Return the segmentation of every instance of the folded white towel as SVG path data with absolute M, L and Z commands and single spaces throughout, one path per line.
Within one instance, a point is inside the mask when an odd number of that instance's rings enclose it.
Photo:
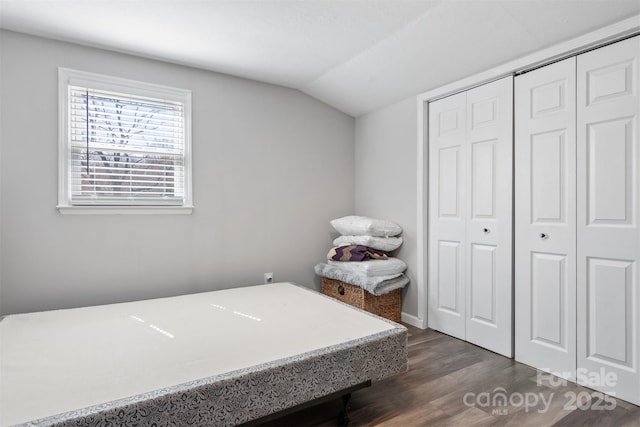
M 361 274 L 368 277 L 399 274 L 405 271 L 407 267 L 403 261 L 394 257 L 390 257 L 385 260 L 371 260 L 356 262 L 347 262 L 328 260 L 329 265 L 336 266 L 347 271 Z
M 409 279 L 402 273 L 393 275 L 370 277 L 365 276 L 361 274 L 348 271 L 336 266 L 320 263 L 315 266 L 315 271 L 317 275 L 361 287 L 374 295 L 379 296 L 403 287 L 409 283 Z
M 333 241 L 333 246 L 338 247 L 352 245 L 363 245 L 375 249 L 388 252 L 398 249 L 402 244 L 402 237 L 387 237 L 365 236 L 340 236 Z

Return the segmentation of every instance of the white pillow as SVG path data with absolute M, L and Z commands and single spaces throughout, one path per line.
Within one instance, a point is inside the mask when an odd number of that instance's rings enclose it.
M 392 275 L 404 272 L 407 267 L 403 261 L 397 258 L 391 257 L 386 260 L 370 260 L 358 262 L 345 262 L 329 260 L 328 264 L 350 272 L 357 273 L 368 277 Z
M 333 246 L 338 247 L 352 245 L 363 245 L 381 251 L 390 252 L 399 248 L 403 242 L 402 237 L 386 237 L 364 236 L 340 236 L 333 241 Z
M 331 225 L 342 235 L 363 235 L 383 237 L 394 236 L 399 235 L 402 231 L 400 226 L 392 222 L 384 220 L 380 220 L 362 216 L 347 216 L 330 221 Z

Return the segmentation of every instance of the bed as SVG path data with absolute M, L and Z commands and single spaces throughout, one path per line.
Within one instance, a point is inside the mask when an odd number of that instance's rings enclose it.
M 407 369 L 407 330 L 402 326 L 343 304 L 309 289 L 289 283 L 277 283 L 127 303 L 6 316 L 0 322 L 0 426 L 88 426 L 121 425 L 132 426 L 237 425 L 259 420 L 321 398 L 347 392 L 362 385 L 384 379 Z

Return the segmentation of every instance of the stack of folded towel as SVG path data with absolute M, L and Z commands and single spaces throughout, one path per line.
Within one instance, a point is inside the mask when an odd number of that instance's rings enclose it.
M 330 221 L 331 225 L 342 235 L 333 241 L 334 247 L 328 252 L 328 262 L 315 265 L 315 272 L 320 276 L 325 277 L 361 287 L 375 295 L 381 295 L 402 287 L 409 283 L 409 279 L 403 274 L 407 267 L 403 261 L 392 256 L 391 252 L 399 248 L 402 243 L 402 238 L 398 236 L 402 231 L 400 226 L 392 222 L 360 216 L 347 216 Z

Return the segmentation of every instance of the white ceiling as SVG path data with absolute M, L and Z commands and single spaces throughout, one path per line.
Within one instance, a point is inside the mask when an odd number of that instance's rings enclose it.
M 353 116 L 357 116 L 402 99 L 437 87 L 640 13 L 640 0 L 418 0 L 109 0 L 0 0 L 0 28 L 119 51 L 207 69 L 298 89 Z

